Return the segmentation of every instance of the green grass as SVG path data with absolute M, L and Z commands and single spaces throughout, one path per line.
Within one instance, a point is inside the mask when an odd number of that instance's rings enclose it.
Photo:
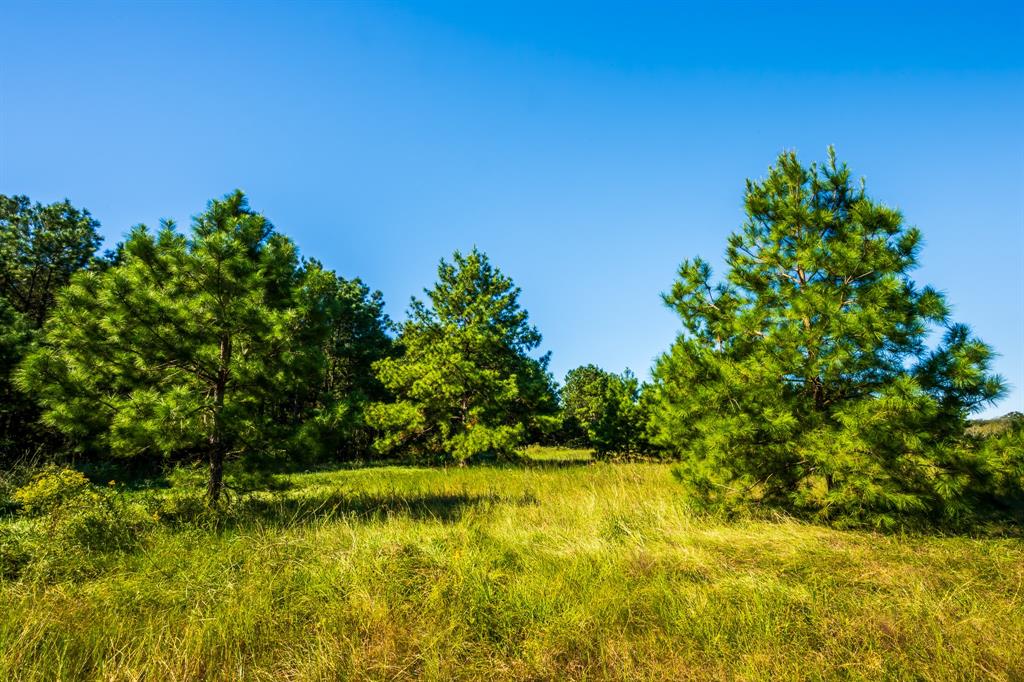
M 1024 680 L 1024 542 L 1014 539 L 883 535 L 833 530 L 786 520 L 726 522 L 695 515 L 666 464 L 571 463 L 582 458 L 543 453 L 565 466 L 426 468 L 381 467 L 284 476 L 278 492 L 253 493 L 235 501 L 235 512 L 217 529 L 166 520 L 154 526 L 134 551 L 80 557 L 74 574 L 29 572 L 0 584 L 0 679 L 17 680 L 651 679 L 989 679 Z M 175 489 L 130 493 L 156 506 Z
M 593 460 L 593 453 L 590 449 L 530 445 L 524 452 L 527 458 L 534 461 L 543 462 L 587 462 Z

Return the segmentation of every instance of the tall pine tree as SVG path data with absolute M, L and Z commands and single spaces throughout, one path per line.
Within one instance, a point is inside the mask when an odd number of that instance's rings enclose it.
M 104 270 L 80 272 L 61 295 L 45 330 L 45 343 L 27 358 L 20 372 L 21 387 L 37 396 L 45 410 L 44 419 L 86 447 L 123 456 L 146 456 L 195 453 L 204 455 L 209 465 L 208 499 L 216 503 L 223 489 L 224 462 L 228 455 L 264 451 L 286 438 L 280 405 L 290 386 L 319 371 L 324 334 L 323 317 L 309 314 L 323 305 L 302 298 L 303 287 L 311 285 L 300 269 L 295 247 L 262 216 L 250 210 L 241 191 L 210 203 L 206 211 L 196 217 L 188 237 L 167 223 L 155 234 L 141 225 L 133 230 L 121 249 L 117 264 Z
M 348 280 L 322 268 L 316 260 L 305 263 L 302 299 L 310 332 L 318 336 L 309 342 L 319 345 L 320 370 L 291 386 L 283 403 L 302 423 L 295 447 L 299 456 L 316 459 L 351 459 L 371 454 L 375 432 L 366 420 L 366 407 L 370 402 L 385 400 L 390 396 L 372 367 L 376 361 L 393 355 L 394 343 L 390 335 L 393 325 L 384 310 L 383 295 L 378 291 L 373 291 L 359 279 Z
M 921 245 L 921 232 L 906 225 L 900 212 L 870 199 L 830 150 L 826 164 L 804 167 L 792 153 L 782 154 L 764 181 L 746 183 L 747 222 L 728 239 L 725 279 L 714 281 L 709 264 L 699 259 L 683 262 L 677 282 L 664 300 L 680 314 L 685 331 L 656 365 L 653 429 L 658 444 L 675 450 L 684 457 L 683 473 L 709 501 L 756 501 L 832 519 L 890 525 L 914 515 L 964 515 L 970 511 L 964 492 L 970 485 L 973 465 L 950 442 L 962 433 L 968 413 L 1003 394 L 1003 382 L 988 371 L 992 351 L 963 325 L 951 322 L 945 297 L 931 287 L 917 285 L 911 277 Z M 929 334 L 938 327 L 945 330 L 940 342 L 930 349 Z

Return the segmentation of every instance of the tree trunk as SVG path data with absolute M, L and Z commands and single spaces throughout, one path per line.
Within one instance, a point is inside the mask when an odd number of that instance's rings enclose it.
M 224 335 L 220 342 L 220 359 L 217 380 L 214 387 L 213 427 L 208 440 L 209 448 L 209 477 L 207 491 L 207 502 L 212 506 L 219 502 L 223 489 L 223 472 L 226 447 L 223 431 L 222 415 L 224 403 L 232 350 L 230 337 Z
M 211 436 L 211 450 L 209 456 L 209 477 L 207 489 L 207 499 L 210 506 L 216 505 L 219 501 L 223 488 L 223 473 L 224 453 L 222 444 L 212 444 L 213 439 Z

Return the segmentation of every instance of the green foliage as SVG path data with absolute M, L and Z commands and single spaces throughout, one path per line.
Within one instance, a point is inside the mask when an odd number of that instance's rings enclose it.
M 210 203 L 206 211 L 195 218 L 190 237 L 178 233 L 170 222 L 154 234 L 141 225 L 130 233 L 117 264 L 103 270 L 79 272 L 61 295 L 45 330 L 45 343 L 27 358 L 20 373 L 21 387 L 37 396 L 45 411 L 44 419 L 84 447 L 124 456 L 162 456 L 194 452 L 207 454 L 210 465 L 209 499 L 216 502 L 221 490 L 224 457 L 231 455 L 272 453 L 280 450 L 301 415 L 287 414 L 281 404 L 290 387 L 316 375 L 321 367 L 322 316 L 314 315 L 321 303 L 317 297 L 306 297 L 303 287 L 325 274 L 316 269 L 308 276 L 299 266 L 294 245 L 259 214 L 252 212 L 240 191 Z
M 392 324 L 385 312 L 382 293 L 370 290 L 360 279 L 348 280 L 324 270 L 315 260 L 307 264 L 307 283 L 302 292 L 308 302 L 304 307 L 318 315 L 320 338 L 311 342 L 319 343 L 322 355 L 320 368 L 316 375 L 291 388 L 294 398 L 291 405 L 305 405 L 310 412 L 302 424 L 296 450 L 310 460 L 349 459 L 370 454 L 374 433 L 365 418 L 366 406 L 372 401 L 386 400 L 389 396 L 373 370 L 374 363 L 393 354 L 394 344 L 389 334 Z
M 92 218 L 88 211 L 76 209 L 67 200 L 49 205 L 31 204 L 29 197 L 0 195 L 0 297 L 4 298 L 36 328 L 42 325 L 53 306 L 58 291 L 69 282 L 72 276 L 91 263 L 102 240 L 97 231 L 100 224 Z
M 29 399 L 15 387 L 12 376 L 17 366 L 28 351 L 35 334 L 25 317 L 11 306 L 5 298 L 0 297 L 0 461 L 13 458 L 16 453 L 23 453 L 39 440 L 33 427 L 37 414 Z
M 31 516 L 39 516 L 58 511 L 93 495 L 92 486 L 86 477 L 78 471 L 62 468 L 48 468 L 37 474 L 30 483 L 18 489 L 13 496 L 14 500 L 19 503 L 23 512 Z
M 594 448 L 600 457 L 615 453 L 623 454 L 641 452 L 646 449 L 644 434 L 646 416 L 640 403 L 640 384 L 629 369 L 620 375 L 607 372 L 594 365 L 587 365 L 570 370 L 567 374 L 561 392 L 562 413 L 570 433 L 574 426 L 583 432 L 586 444 Z
M 1004 429 L 974 442 L 969 441 L 965 447 L 967 456 L 974 456 L 975 466 L 972 471 L 973 476 L 966 481 L 970 494 L 991 506 L 1002 506 L 1017 518 L 1024 518 L 1024 415 L 1015 412 L 1004 419 Z
M 367 411 L 370 423 L 381 431 L 375 445 L 382 454 L 399 450 L 435 458 L 452 457 L 459 461 L 484 453 L 510 454 L 531 432 L 541 430 L 544 416 L 555 414 L 555 401 L 546 355 L 537 360 L 528 354 L 540 345 L 541 337 L 518 302 L 520 290 L 489 261 L 486 255 L 474 248 L 468 255 L 455 252 L 452 262 L 440 261 L 437 284 L 427 294 L 430 304 L 414 299 L 398 340 L 400 355 L 383 359 L 374 364 L 380 381 L 395 397 L 394 402 L 374 402 Z
M 90 564 L 91 554 L 131 550 L 135 548 L 145 532 L 151 528 L 156 518 L 141 504 L 129 500 L 111 484 L 106 487 L 94 486 L 83 474 L 74 470 L 51 466 L 42 469 L 26 484 L 14 492 L 13 499 L 19 506 L 19 515 L 24 518 L 23 522 L 0 527 L 0 574 L 15 575 L 31 566 L 40 574 L 63 575 L 79 572 Z
M 745 200 L 748 221 L 728 239 L 725 279 L 713 282 L 710 265 L 699 259 L 682 263 L 678 280 L 664 300 L 681 315 L 685 332 L 656 364 L 651 422 L 655 441 L 684 457 L 681 472 L 709 502 L 731 505 L 753 501 L 843 522 L 889 526 L 922 517 L 962 519 L 971 512 L 964 491 L 977 461 L 954 446 L 971 411 L 1003 394 L 1003 382 L 988 371 L 993 352 L 963 325 L 950 322 L 945 298 L 932 287 L 920 287 L 910 278 L 920 248 L 921 232 L 906 225 L 900 212 L 871 200 L 829 150 L 828 163 L 803 167 L 793 153 L 782 154 L 763 182 L 748 181 Z M 934 326 L 946 327 L 942 341 L 931 351 L 925 343 Z
M 84 268 L 98 265 L 94 255 L 100 243 L 98 224 L 87 211 L 74 208 L 67 200 L 49 205 L 32 204 L 26 196 L 9 196 L 0 194 L 0 461 L 16 459 L 53 446 L 52 437 L 38 424 L 39 412 L 30 397 L 17 390 L 12 378 L 14 369 L 29 351 L 37 333 L 53 307 L 57 292 L 67 284 L 74 273 Z
M 30 546 L 30 541 L 24 529 L 11 524 L 2 524 L 0 528 L 0 580 L 16 578 L 31 562 L 33 556 Z

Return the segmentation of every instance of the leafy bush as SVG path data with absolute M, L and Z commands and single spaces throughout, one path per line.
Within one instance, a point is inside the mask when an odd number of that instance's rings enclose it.
M 18 489 L 13 496 L 14 500 L 19 503 L 24 514 L 30 516 L 41 516 L 58 510 L 74 502 L 79 502 L 89 491 L 93 487 L 83 474 L 75 470 L 60 468 L 48 468 L 36 475 L 30 483 Z
M 187 527 L 215 531 L 240 520 L 245 510 L 244 501 L 249 497 L 233 495 L 225 496 L 217 505 L 210 505 L 202 490 L 181 489 L 164 492 L 150 502 L 149 506 L 155 518 L 161 523 L 178 528 Z
M 31 534 L 44 541 L 37 544 L 44 553 L 62 553 L 73 554 L 78 550 L 106 551 L 131 549 L 136 545 L 142 534 L 155 520 L 142 506 L 129 502 L 111 485 L 105 488 L 94 485 L 80 472 L 66 468 L 48 467 L 14 493 L 13 498 L 20 506 L 21 515 L 31 520 Z
M 17 504 L 12 497 L 17 488 L 13 479 L 7 472 L 0 472 L 0 515 L 12 512 L 17 508 Z

